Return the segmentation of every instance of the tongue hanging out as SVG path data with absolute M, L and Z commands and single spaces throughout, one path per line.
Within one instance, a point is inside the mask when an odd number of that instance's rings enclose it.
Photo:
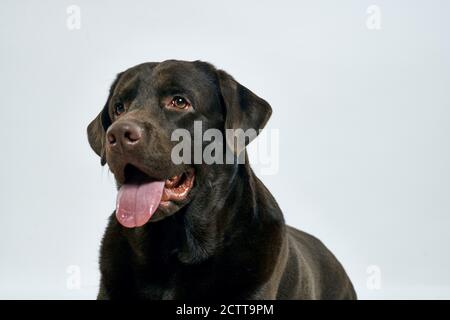
M 147 223 L 159 206 L 164 189 L 165 181 L 150 181 L 152 182 L 130 183 L 126 183 L 120 187 L 117 197 L 116 212 L 116 217 L 120 224 L 127 228 L 139 227 Z
M 161 204 L 167 206 L 171 201 L 178 202 L 185 200 L 194 183 L 194 172 L 191 170 L 163 181 L 158 181 L 154 180 L 134 166 L 130 165 L 126 165 L 124 169 L 125 182 L 120 188 L 118 192 L 116 206 L 116 217 L 119 223 L 125 227 L 129 228 L 133 228 L 142 226 L 148 222 Z

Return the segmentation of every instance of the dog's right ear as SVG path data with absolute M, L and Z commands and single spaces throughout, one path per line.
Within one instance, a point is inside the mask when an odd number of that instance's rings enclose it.
M 249 139 L 245 141 L 245 145 L 249 144 L 264 127 L 271 116 L 272 109 L 268 102 L 261 98 L 244 86 L 239 83 L 231 76 L 223 70 L 217 70 L 217 74 L 220 86 L 220 89 L 226 110 L 225 127 L 226 130 L 231 129 L 235 131 L 241 129 L 245 132 L 250 129 L 254 129 L 255 135 L 248 137 Z M 238 155 L 245 147 L 236 143 L 234 135 L 228 136 L 227 134 L 226 141 L 228 146 Z
M 102 166 L 106 164 L 105 146 L 106 136 L 105 138 L 106 131 L 111 124 L 112 123 L 109 112 L 109 104 L 110 100 L 114 93 L 115 88 L 120 78 L 121 74 L 118 74 L 116 78 L 112 84 L 109 93 L 108 98 L 102 110 L 92 122 L 88 125 L 87 130 L 88 140 L 91 147 L 97 155 L 101 156 L 101 164 Z

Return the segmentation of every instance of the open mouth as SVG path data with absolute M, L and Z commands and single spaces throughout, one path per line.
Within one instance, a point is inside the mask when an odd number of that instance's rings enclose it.
M 139 227 L 147 223 L 160 205 L 166 206 L 171 202 L 180 202 L 186 199 L 193 186 L 195 176 L 193 169 L 186 171 L 181 174 L 162 181 L 153 179 L 144 172 L 131 164 L 127 164 L 124 169 L 125 182 L 121 186 L 117 195 L 116 210 L 116 217 L 120 224 L 129 228 Z

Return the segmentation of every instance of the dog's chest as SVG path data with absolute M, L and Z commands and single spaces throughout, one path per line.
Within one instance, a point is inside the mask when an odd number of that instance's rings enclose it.
M 201 297 L 209 298 L 215 295 L 216 287 L 218 281 L 211 276 L 215 273 L 209 272 L 198 272 L 198 270 L 189 270 L 167 267 L 166 270 L 151 268 L 135 272 L 133 281 L 135 284 L 136 293 L 140 299 L 189 299 Z
M 137 289 L 137 294 L 140 299 L 161 300 L 171 300 L 176 299 L 177 295 L 176 294 L 176 288 L 172 286 L 165 285 L 165 286 L 158 285 L 147 283 L 141 283 Z

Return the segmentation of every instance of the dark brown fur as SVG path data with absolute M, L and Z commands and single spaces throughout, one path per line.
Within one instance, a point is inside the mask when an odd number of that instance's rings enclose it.
M 330 251 L 318 240 L 312 236 L 285 225 L 282 213 L 272 195 L 255 175 L 247 164 L 234 164 L 194 165 L 196 173 L 195 185 L 187 200 L 179 205 L 176 210 L 160 221 L 151 221 L 142 227 L 130 229 L 121 226 L 112 214 L 101 245 L 100 262 L 101 278 L 99 299 L 346 299 L 355 299 L 356 295 L 352 285 L 343 268 Z M 129 156 L 144 164 L 149 174 L 158 178 L 165 179 L 182 171 L 186 166 L 167 163 L 167 153 L 174 144 L 170 140 L 170 132 L 177 128 L 185 128 L 192 132 L 193 120 L 202 120 L 204 129 L 217 128 L 223 131 L 227 128 L 262 129 L 270 116 L 271 110 L 269 104 L 235 81 L 231 76 L 207 63 L 169 60 L 161 63 L 142 64 L 121 73 L 113 84 L 105 108 L 89 126 L 88 133 L 91 146 L 111 167 L 117 160 L 105 151 L 105 130 L 115 122 L 111 109 L 115 99 L 127 100 L 129 105 L 125 119 L 136 122 L 145 129 L 148 135 L 146 148 Z M 196 106 L 195 112 L 187 114 L 175 114 L 161 109 L 160 102 L 163 97 L 172 94 L 171 90 L 189 92 Z

